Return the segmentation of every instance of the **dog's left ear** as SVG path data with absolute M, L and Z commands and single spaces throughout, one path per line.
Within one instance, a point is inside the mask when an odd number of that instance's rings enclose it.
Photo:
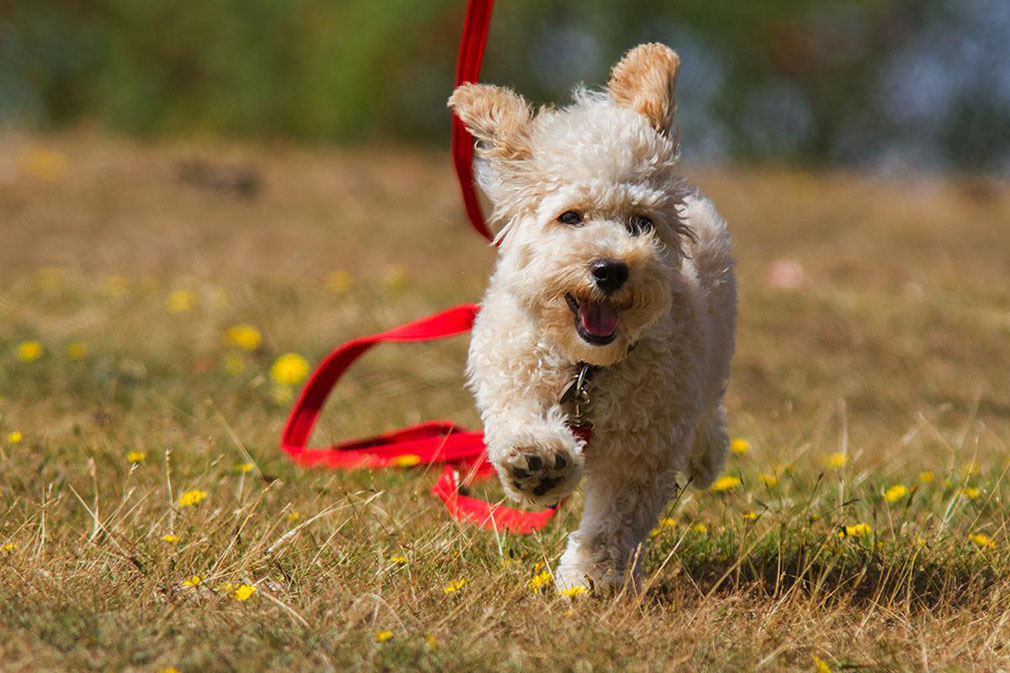
M 530 138 L 533 116 L 533 110 L 522 96 L 508 89 L 491 85 L 470 83 L 457 87 L 450 98 L 448 104 L 478 141 L 477 154 L 483 158 L 506 160 L 526 159 L 531 155 Z
M 609 95 L 620 106 L 632 109 L 645 116 L 656 130 L 667 135 L 672 126 L 676 108 L 675 89 L 680 60 L 676 53 L 668 47 L 659 43 L 642 44 L 629 51 L 613 69 L 608 86 Z

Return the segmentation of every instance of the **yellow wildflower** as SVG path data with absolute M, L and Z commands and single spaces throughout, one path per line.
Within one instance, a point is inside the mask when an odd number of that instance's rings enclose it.
M 760 473 L 757 478 L 764 483 L 768 488 L 775 487 L 779 482 L 779 478 L 775 474 L 765 473 Z
M 409 563 L 409 559 L 405 556 L 401 555 L 394 555 L 390 557 L 390 561 L 395 564 L 400 565 L 406 565 Z
M 158 669 L 158 673 L 180 673 L 179 669 L 173 666 L 169 666 Z
M 841 527 L 843 528 L 838 532 L 838 537 L 842 538 L 849 537 L 862 537 L 870 535 L 872 532 L 872 527 L 866 523 L 861 522 L 851 526 L 847 525 Z
M 193 575 L 191 578 L 182 582 L 182 586 L 187 587 L 195 587 L 199 586 L 202 582 L 202 578 L 197 575 Z
M 975 499 L 981 495 L 981 490 L 977 488 L 973 487 L 966 487 L 962 489 L 962 494 L 969 499 Z
M 179 313 L 186 312 L 192 309 L 196 302 L 196 296 L 191 290 L 175 290 L 168 295 L 165 304 L 167 310 L 171 313 Z
M 748 440 L 741 438 L 735 438 L 731 440 L 729 448 L 735 454 L 744 454 L 750 451 L 752 447 Z
M 250 462 L 243 463 L 239 463 L 234 466 L 235 471 L 239 473 L 248 473 L 252 471 L 254 467 L 254 464 Z
M 130 283 L 129 279 L 121 275 L 111 275 L 106 277 L 103 292 L 107 296 L 113 298 L 121 298 L 130 294 Z
M 230 582 L 226 582 L 228 583 L 221 584 L 216 587 L 216 591 L 224 593 L 231 593 L 238 585 L 234 584 Z
M 815 668 L 816 673 L 833 673 L 828 665 L 828 664 L 815 655 L 813 655 L 813 661 Z
M 184 492 L 179 501 L 179 507 L 186 507 L 195 505 L 207 498 L 208 494 L 207 491 L 195 489 Z
M 690 527 L 691 531 L 702 535 L 707 534 L 708 530 L 707 526 L 703 523 L 697 523 Z
M 527 583 L 527 587 L 533 591 L 538 592 L 553 582 L 553 579 L 549 571 L 542 571 L 530 579 Z
M 826 457 L 826 462 L 829 467 L 838 469 L 844 467 L 848 464 L 849 458 L 847 454 L 842 452 L 833 452 Z
M 8 434 L 8 440 L 11 445 L 20 443 L 23 439 L 23 434 L 19 431 L 15 430 Z
M 300 519 L 300 515 L 298 511 L 292 511 L 287 516 L 287 520 L 290 522 L 295 522 Z
M 723 492 L 732 490 L 740 486 L 741 480 L 735 476 L 730 476 L 726 475 L 717 479 L 711 485 L 710 490 L 717 492 Z
M 576 585 L 571 587 L 559 590 L 560 594 L 569 598 L 573 598 L 578 596 L 583 595 L 588 593 L 588 589 L 584 586 L 580 585 Z
M 353 287 L 354 283 L 354 278 L 347 270 L 337 270 L 330 273 L 326 276 L 326 286 L 332 291 L 339 294 L 345 293 Z
M 386 642 L 393 638 L 394 633 L 390 630 L 379 631 L 375 636 L 375 640 L 380 643 Z
M 757 514 L 753 511 L 746 511 L 741 514 L 741 519 L 748 521 L 753 521 L 757 519 Z
M 232 597 L 241 602 L 245 602 L 253 595 L 256 590 L 255 586 L 244 584 L 239 584 L 235 589 Z
M 972 533 L 967 537 L 981 549 L 995 549 L 997 544 L 987 535 L 983 533 Z
M 919 473 L 918 477 L 918 481 L 923 484 L 930 483 L 934 481 L 935 477 L 934 473 L 930 471 L 924 471 Z
M 38 148 L 33 148 L 21 155 L 21 167 L 24 172 L 34 178 L 45 181 L 56 181 L 62 178 L 68 170 L 69 162 L 65 154 L 57 151 Z
M 419 464 L 421 460 L 419 456 L 410 454 L 393 457 L 392 464 L 397 467 L 410 467 Z
M 383 283 L 387 290 L 400 290 L 407 286 L 410 279 L 409 272 L 406 266 L 402 265 L 395 265 L 388 268 L 383 279 Z
M 457 580 L 446 585 L 443 589 L 443 594 L 449 594 L 457 592 L 461 590 L 465 586 L 466 582 L 466 578 L 461 578 Z
M 9 542 L 1 546 L 0 547 L 0 552 L 9 553 L 13 552 L 17 547 L 17 543 Z
M 434 636 L 430 634 L 425 636 L 425 641 L 428 647 L 433 650 L 438 649 L 439 645 L 438 642 Z
M 40 359 L 44 354 L 44 349 L 40 343 L 36 341 L 27 341 L 19 343 L 17 351 L 17 359 L 23 362 L 31 362 Z
M 896 484 L 886 489 L 884 496 L 885 500 L 890 503 L 893 503 L 905 497 L 909 492 L 908 488 L 900 484 Z
M 291 386 L 299 384 L 308 376 L 309 370 L 309 364 L 307 360 L 299 354 L 293 353 L 288 353 L 279 357 L 273 364 L 271 368 L 271 377 L 278 384 Z
M 677 527 L 676 520 L 670 517 L 662 517 L 655 528 L 650 531 L 650 535 L 653 537 L 660 535 L 664 529 Z
M 978 463 L 972 460 L 963 467 L 963 475 L 966 477 L 977 475 L 979 473 L 980 467 Z
M 75 342 L 67 345 L 66 354 L 68 359 L 76 361 L 82 360 L 86 358 L 88 354 L 88 345 L 82 342 Z
M 257 327 L 244 323 L 231 326 L 224 334 L 224 341 L 225 345 L 239 348 L 248 351 L 255 351 L 260 345 L 263 337 Z
M 142 451 L 129 451 L 126 455 L 126 460 L 131 463 L 135 464 L 144 462 L 146 460 L 147 456 L 146 452 Z
M 246 362 L 242 355 L 230 352 L 225 354 L 222 361 L 222 365 L 225 372 L 233 376 L 240 376 L 246 371 Z
M 172 544 L 177 543 L 179 540 L 178 536 L 170 534 L 167 534 L 160 537 L 161 540 L 167 543 Z

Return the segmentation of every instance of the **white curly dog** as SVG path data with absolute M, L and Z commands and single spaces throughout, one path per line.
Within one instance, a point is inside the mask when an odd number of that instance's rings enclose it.
M 630 51 L 614 68 L 605 93 L 577 89 L 570 107 L 533 109 L 519 94 L 493 85 L 469 84 L 458 87 L 448 103 L 477 139 L 477 181 L 494 206 L 493 218 L 499 225 L 499 256 L 472 334 L 467 377 L 482 416 L 489 455 L 509 496 L 526 503 L 553 504 L 569 495 L 585 476 L 583 518 L 571 536 L 554 577 L 560 589 L 579 585 L 610 591 L 637 577 L 636 551 L 677 489 L 678 474 L 700 488 L 708 485 L 723 467 L 728 442 L 723 401 L 734 344 L 736 294 L 729 232 L 709 200 L 676 175 L 679 147 L 673 126 L 678 56 L 663 44 L 644 44 Z

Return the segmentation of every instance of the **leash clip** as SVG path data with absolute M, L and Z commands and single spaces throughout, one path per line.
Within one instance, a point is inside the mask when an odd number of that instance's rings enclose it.
M 575 427 L 584 427 L 590 425 L 586 417 L 586 412 L 593 402 L 588 390 L 591 379 L 597 368 L 585 362 L 581 362 L 576 373 L 563 389 L 560 395 L 559 404 L 564 405 L 571 404 L 571 425 Z

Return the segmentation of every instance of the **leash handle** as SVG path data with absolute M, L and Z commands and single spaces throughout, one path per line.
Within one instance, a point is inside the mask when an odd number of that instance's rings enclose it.
M 464 25 L 456 71 L 455 86 L 476 81 L 479 77 L 483 55 L 488 35 L 493 0 L 469 0 Z M 473 138 L 461 120 L 453 113 L 451 151 L 466 213 L 474 230 L 489 241 L 493 241 L 493 236 L 483 215 L 474 186 L 473 161 Z
M 293 408 L 282 432 L 281 447 L 293 462 L 300 465 L 338 469 L 400 467 L 446 463 L 443 474 L 430 492 L 442 501 L 453 518 L 474 523 L 484 528 L 523 534 L 542 528 L 554 514 L 555 509 L 527 512 L 460 494 L 461 474 L 468 483 L 494 475 L 494 468 L 487 458 L 482 432 L 466 431 L 451 421 L 437 420 L 403 428 L 392 432 L 348 441 L 328 447 L 309 447 L 308 441 L 325 401 L 340 378 L 353 363 L 376 344 L 386 342 L 424 342 L 462 334 L 471 329 L 479 307 L 472 304 L 464 304 L 384 332 L 351 340 L 338 347 L 323 361 L 308 380 Z

